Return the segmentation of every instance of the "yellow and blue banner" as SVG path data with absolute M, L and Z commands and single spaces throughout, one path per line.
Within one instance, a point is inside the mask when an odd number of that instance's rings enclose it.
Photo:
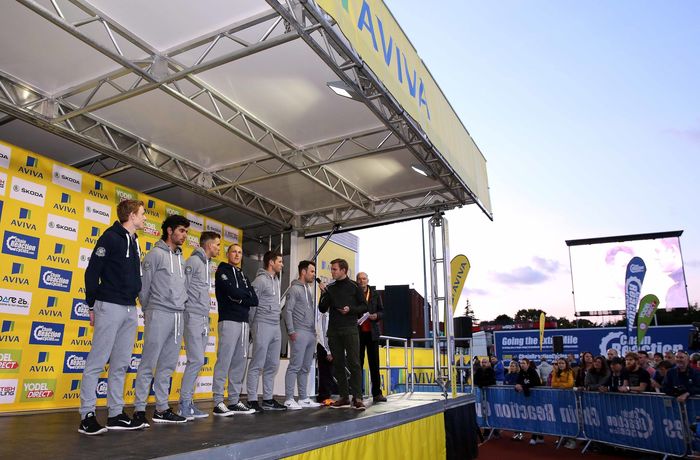
M 452 307 L 453 313 L 455 313 L 458 302 L 470 269 L 470 263 L 467 257 L 460 253 L 451 260 L 451 265 Z

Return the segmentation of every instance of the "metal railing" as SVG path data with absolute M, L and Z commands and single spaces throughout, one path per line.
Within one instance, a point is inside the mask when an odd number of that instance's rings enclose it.
M 387 380 L 386 384 L 387 394 L 391 389 L 391 369 L 404 369 L 406 377 L 409 373 L 408 346 L 409 339 L 382 335 L 379 339 L 386 341 L 385 350 L 385 366 L 380 366 L 379 369 L 387 371 Z M 404 366 L 391 366 L 390 359 L 390 347 L 389 345 L 391 341 L 402 342 L 404 347 Z M 413 364 L 413 359 L 410 363 Z

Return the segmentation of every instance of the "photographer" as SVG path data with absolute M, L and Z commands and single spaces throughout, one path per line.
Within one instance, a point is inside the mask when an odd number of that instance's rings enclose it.
M 679 402 L 684 402 L 690 396 L 700 394 L 700 373 L 689 366 L 689 357 L 686 351 L 679 350 L 675 355 L 676 367 L 668 370 L 662 385 L 662 390 L 665 394 L 677 397 Z

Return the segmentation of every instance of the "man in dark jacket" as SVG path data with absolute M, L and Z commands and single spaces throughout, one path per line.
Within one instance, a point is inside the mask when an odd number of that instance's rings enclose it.
M 356 275 L 357 283 L 363 291 L 364 296 L 368 306 L 367 318 L 358 326 L 359 332 L 360 354 L 360 368 L 364 367 L 365 350 L 366 349 L 372 389 L 372 395 L 374 403 L 386 402 L 386 397 L 382 396 L 379 368 L 379 340 L 380 334 L 378 322 L 383 319 L 383 305 L 380 297 L 376 292 L 375 288 L 368 285 L 369 280 L 366 273 L 361 272 Z
M 340 399 L 331 405 L 332 408 L 352 407 L 357 410 L 364 410 L 365 406 L 362 400 L 361 379 L 361 370 L 359 362 L 359 337 L 357 325 L 357 319 L 367 311 L 367 304 L 361 288 L 347 276 L 348 264 L 344 259 L 333 259 L 331 263 L 331 274 L 335 282 L 327 286 L 323 283 L 318 284 L 322 292 L 319 304 L 319 309 L 322 313 L 329 312 L 329 324 L 327 334 L 332 355 L 334 376 L 338 384 Z M 348 379 L 345 372 L 346 364 L 350 372 L 350 381 L 348 386 Z M 349 397 L 352 390 L 353 399 L 352 404 Z
M 664 379 L 662 387 L 662 391 L 667 394 L 676 397 L 681 402 L 686 401 L 689 396 L 700 394 L 700 372 L 690 367 L 688 354 L 681 350 L 676 352 L 675 357 L 676 366 L 668 370 Z
M 85 273 L 86 301 L 89 307 L 90 323 L 94 328 L 92 346 L 85 365 L 80 394 L 80 412 L 82 419 L 78 432 L 82 434 L 95 435 L 111 430 L 132 430 L 144 427 L 141 423 L 136 423 L 123 412 L 124 381 L 133 348 L 138 322 L 136 299 L 141 289 L 140 254 L 136 232 L 144 227 L 145 218 L 143 201 L 124 200 L 117 207 L 118 221 L 105 231 L 96 243 Z M 107 428 L 100 425 L 95 417 L 96 389 L 99 377 L 109 359 L 109 366 L 107 405 L 109 409 Z
M 212 388 L 215 406 L 213 412 L 215 416 L 230 416 L 236 414 L 251 414 L 255 412 L 239 400 L 246 368 L 247 361 L 244 355 L 244 349 L 248 344 L 248 340 L 245 326 L 248 322 L 250 307 L 258 305 L 258 299 L 251 283 L 239 267 L 242 259 L 242 246 L 233 243 L 227 250 L 228 263 L 220 263 L 215 274 L 215 290 L 218 307 L 218 340 L 217 359 L 214 369 L 213 383 Z M 228 405 L 224 404 L 224 388 L 228 376 Z

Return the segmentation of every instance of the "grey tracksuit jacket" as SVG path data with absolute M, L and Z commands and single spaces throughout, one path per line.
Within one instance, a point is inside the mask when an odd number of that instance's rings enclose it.
M 211 284 L 210 262 L 202 248 L 197 248 L 186 261 L 185 266 L 185 275 L 187 282 L 187 291 L 188 295 L 185 308 L 188 313 L 203 316 L 209 316 L 210 306 L 211 302 L 209 293 Z
M 140 302 L 144 310 L 150 309 L 176 313 L 184 311 L 187 298 L 187 290 L 184 263 L 182 256 L 182 251 L 179 247 L 173 252 L 163 240 L 159 240 L 152 250 L 148 252 L 144 258 L 143 265 L 142 287 L 139 297 Z
M 280 278 L 271 275 L 266 270 L 262 268 L 258 270 L 255 280 L 251 283 L 258 298 L 258 306 L 250 311 L 250 323 L 259 322 L 276 325 L 280 322 L 281 307 L 280 302 L 281 291 Z
M 284 311 L 286 326 L 289 334 L 300 331 L 307 331 L 315 334 L 315 304 L 313 296 L 310 289 L 307 285 L 297 279 L 292 281 L 291 285 L 287 293 Z

